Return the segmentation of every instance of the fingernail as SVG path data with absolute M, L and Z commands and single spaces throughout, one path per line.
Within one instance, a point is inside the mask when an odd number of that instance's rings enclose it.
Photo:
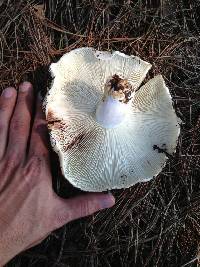
M 7 87 L 9 88 L 4 89 L 2 93 L 2 96 L 6 98 L 8 98 L 12 97 L 13 93 L 15 89 L 11 87 Z
M 106 195 L 102 198 L 100 202 L 102 209 L 108 208 L 113 206 L 115 204 L 115 200 L 113 195 L 109 194 L 107 195 Z
M 26 81 L 24 82 L 21 84 L 20 83 L 19 90 L 21 92 L 26 92 L 32 88 L 32 84 L 29 82 Z

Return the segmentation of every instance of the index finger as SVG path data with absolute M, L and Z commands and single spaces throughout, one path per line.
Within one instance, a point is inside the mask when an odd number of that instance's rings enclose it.
M 47 159 L 49 159 L 49 154 L 48 150 L 49 144 L 49 139 L 47 126 L 47 122 L 45 118 L 45 115 L 42 109 L 42 104 L 40 99 L 39 96 L 37 98 L 36 111 L 31 134 L 29 150 L 29 156 L 35 156 L 35 155 L 44 157 Z

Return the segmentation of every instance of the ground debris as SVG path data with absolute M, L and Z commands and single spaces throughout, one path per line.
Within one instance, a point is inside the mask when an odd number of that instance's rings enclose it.
M 9 1 L 0 1 L 0 90 L 9 85 L 16 85 L 23 79 L 25 74 L 33 81 L 35 88 L 46 88 L 46 83 L 48 76 L 48 65 L 66 52 L 82 46 L 91 46 L 99 50 L 115 50 L 138 56 L 153 65 L 146 79 L 152 78 L 157 74 L 162 74 L 172 94 L 175 110 L 183 122 L 176 152 L 169 160 L 162 172 L 157 178 L 148 183 L 138 184 L 129 189 L 112 191 L 116 198 L 116 205 L 111 209 L 100 212 L 91 217 L 76 221 L 53 233 L 40 245 L 17 256 L 8 266 L 31 266 L 35 267 L 42 266 L 95 266 L 154 266 L 163 267 L 192 266 L 197 263 L 197 256 L 199 244 L 200 222 L 200 153 L 198 152 L 200 127 L 198 121 L 198 117 L 200 113 L 200 81 L 199 60 L 200 43 L 199 36 L 200 28 L 199 23 L 200 1 L 148 1 L 144 0 L 133 1 L 73 0 Z M 55 191 L 64 198 L 70 195 L 72 191 L 75 196 L 76 190 L 63 182 L 59 167 L 55 163 L 56 159 L 53 164 Z

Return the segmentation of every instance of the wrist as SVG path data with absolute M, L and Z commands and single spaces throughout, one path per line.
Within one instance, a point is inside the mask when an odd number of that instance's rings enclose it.
M 2 259 L 2 254 L 1 254 L 1 258 L 0 258 L 0 267 L 4 267 L 6 263 L 8 263 L 9 260 L 6 260 L 6 259 Z M 1 252 L 2 253 L 2 252 Z
M 0 240 L 0 267 L 4 267 L 9 261 L 19 253 L 12 245 L 8 245 L 5 241 Z
M 5 251 L 0 250 L 0 267 L 4 267 L 12 258 L 13 257 L 7 257 L 6 253 L 3 252 Z

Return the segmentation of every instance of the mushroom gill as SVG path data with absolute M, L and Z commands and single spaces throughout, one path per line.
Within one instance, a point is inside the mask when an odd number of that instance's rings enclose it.
M 85 191 L 102 191 L 117 188 L 127 188 L 138 182 L 143 182 L 151 179 L 160 173 L 167 159 L 175 150 L 180 129 L 179 122 L 172 105 L 171 96 L 161 75 L 156 76 L 140 88 L 141 83 L 145 77 L 151 65 L 137 57 L 129 56 L 119 52 L 110 53 L 96 50 L 87 47 L 73 50 L 62 57 L 58 62 L 51 65 L 51 71 L 54 78 L 52 85 L 48 92 L 44 103 L 52 147 L 58 153 L 63 174 L 73 185 Z M 53 114 L 53 118 L 47 114 Z

